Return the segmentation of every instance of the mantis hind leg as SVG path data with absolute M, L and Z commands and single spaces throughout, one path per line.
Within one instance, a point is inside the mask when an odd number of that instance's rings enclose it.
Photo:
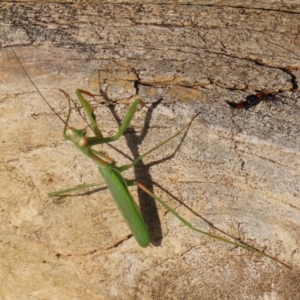
M 183 218 L 174 210 L 162 200 L 154 194 L 149 190 L 142 184 L 133 180 L 127 182 L 128 185 L 135 185 L 139 188 L 141 189 L 154 199 L 156 201 L 159 203 L 166 209 L 170 212 L 180 221 L 191 230 L 198 232 L 205 235 L 223 242 L 225 242 L 234 246 L 242 248 L 248 251 L 256 252 L 257 253 L 268 258 L 281 264 L 286 267 L 291 269 L 291 267 L 283 262 L 274 257 L 267 254 L 251 246 L 241 243 L 235 242 L 217 235 L 201 230 L 193 226 L 193 225 Z

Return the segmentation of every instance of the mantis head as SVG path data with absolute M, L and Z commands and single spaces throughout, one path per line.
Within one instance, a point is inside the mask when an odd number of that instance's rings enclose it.
M 64 133 L 64 137 L 74 143 L 77 147 L 82 148 L 80 147 L 85 147 L 87 143 L 86 130 L 84 129 L 80 130 L 76 130 L 76 129 L 72 127 L 68 127 L 65 131 Z

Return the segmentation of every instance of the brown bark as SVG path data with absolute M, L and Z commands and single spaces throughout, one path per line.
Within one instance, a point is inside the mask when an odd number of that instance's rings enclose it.
M 262 298 L 299 299 L 299 227 L 300 131 L 298 82 L 299 78 L 299 34 L 300 18 L 294 5 L 274 7 L 274 3 L 268 5 L 274 10 L 250 9 L 248 1 L 244 8 L 236 7 L 193 5 L 65 4 L 1 4 L 0 108 L 1 116 L 1 258 L 1 296 L 6 299 L 254 299 Z M 162 102 L 151 112 L 144 109 L 137 112 L 129 130 L 114 146 L 128 157 L 105 145 L 101 148 L 122 165 L 175 133 L 196 113 L 200 112 L 185 136 L 174 140 L 146 157 L 143 164 L 126 174 L 126 178 L 137 178 L 197 227 L 218 234 L 218 229 L 291 265 L 292 271 L 262 256 L 236 248 L 190 231 L 171 215 L 135 189 L 130 189 L 138 201 L 150 230 L 153 246 L 141 249 L 130 234 L 107 190 L 99 190 L 57 200 L 47 197 L 47 192 L 101 180 L 96 167 L 62 137 L 63 124 L 44 102 L 23 71 L 12 51 L 12 46 L 32 80 L 57 113 L 65 119 L 67 111 L 67 101 L 58 89 L 65 89 L 71 96 L 78 87 L 96 93 L 101 86 L 116 103 L 112 112 L 103 104 L 91 101 L 104 134 L 111 135 L 117 131 L 116 118 L 122 118 L 132 100 L 138 97 L 150 104 L 163 97 Z M 276 101 L 264 101 L 249 110 L 233 110 L 224 101 L 243 102 L 248 95 L 258 91 L 277 94 Z M 86 127 L 77 110 L 73 110 L 71 124 L 77 128 Z M 260 3 L 255 1 L 258 8 L 266 8 Z M 217 229 L 209 228 L 212 223 Z

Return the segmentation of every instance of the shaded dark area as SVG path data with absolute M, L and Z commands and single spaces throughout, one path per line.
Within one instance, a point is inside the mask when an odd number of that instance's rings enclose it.
M 260 93 L 254 94 L 247 96 L 245 101 L 239 103 L 235 103 L 226 101 L 227 104 L 231 107 L 237 109 L 246 109 L 246 110 L 257 105 L 262 101 L 266 101 L 275 100 L 275 95 L 271 94 L 265 94 L 261 92 Z
M 140 210 L 142 215 L 148 228 L 151 242 L 154 246 L 159 246 L 161 240 L 162 234 L 161 223 L 159 218 L 156 204 L 155 200 L 145 193 L 138 188 L 138 195 Z M 151 105 L 151 107 L 147 110 L 146 117 L 144 123 L 142 134 L 138 135 L 134 131 L 130 131 L 130 134 L 126 133 L 124 135 L 127 144 L 133 156 L 133 158 L 137 158 L 140 154 L 139 155 L 138 147 L 142 142 L 148 133 L 150 121 L 153 110 L 162 100 L 161 98 Z M 141 159 L 133 168 L 136 181 L 140 181 L 145 183 L 150 190 L 153 191 L 152 179 L 149 171 L 149 167 L 144 164 Z M 115 105 L 109 105 L 108 107 L 116 120 L 119 126 L 120 126 L 122 120 L 118 116 L 115 111 Z M 102 90 L 101 93 L 104 96 L 105 93 Z M 108 100 L 106 95 L 104 99 Z

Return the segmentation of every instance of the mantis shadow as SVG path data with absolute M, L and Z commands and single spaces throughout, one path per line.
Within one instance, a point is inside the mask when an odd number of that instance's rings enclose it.
M 140 189 L 137 189 L 140 210 L 149 231 L 150 240 L 152 245 L 157 247 L 161 245 L 162 237 L 162 231 L 161 224 L 158 213 L 156 202 L 152 197 Z M 154 102 L 147 111 L 143 127 L 144 129 L 139 136 L 134 130 L 127 131 L 124 135 L 127 145 L 131 152 L 133 157 L 136 158 L 141 155 L 139 153 L 138 147 L 142 142 L 149 132 L 150 124 L 151 117 L 154 109 L 160 104 L 163 99 L 162 98 Z M 147 187 L 153 193 L 153 181 L 150 173 L 150 169 L 153 164 L 145 165 L 142 159 L 133 167 L 134 177 L 136 181 L 141 183 Z M 184 139 L 186 135 L 187 131 L 186 131 L 180 141 L 179 144 L 172 154 L 158 161 L 159 164 L 165 161 L 174 157 Z M 108 105 L 108 107 L 120 127 L 121 121 L 115 110 L 115 105 Z M 101 94 L 105 93 L 102 90 Z

